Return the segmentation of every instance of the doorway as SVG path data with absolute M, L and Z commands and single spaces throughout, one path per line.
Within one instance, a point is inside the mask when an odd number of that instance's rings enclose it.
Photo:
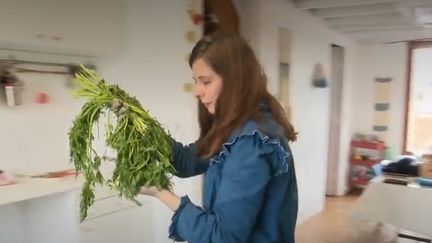
M 432 82 L 430 77 L 432 77 L 432 42 L 413 42 L 409 44 L 408 82 L 406 96 L 407 94 L 406 105 L 405 126 L 404 151 L 409 151 L 417 155 L 432 153 Z
M 285 110 L 287 115 L 287 119 L 291 122 L 291 111 L 290 92 L 291 88 L 290 87 L 290 80 L 289 78 L 290 74 L 291 50 L 292 36 L 292 32 L 285 28 L 279 28 L 279 81 L 278 88 L 277 97 L 279 101 Z
M 343 193 L 341 184 L 346 183 L 340 181 L 345 179 L 339 176 L 343 174 L 340 168 L 342 168 L 341 163 L 345 163 L 340 160 L 340 131 L 342 107 L 342 96 L 343 86 L 344 66 L 345 52 L 344 47 L 332 44 L 331 47 L 331 86 L 330 84 L 331 92 L 330 110 L 329 121 L 329 140 L 327 164 L 327 174 L 326 195 L 342 195 Z

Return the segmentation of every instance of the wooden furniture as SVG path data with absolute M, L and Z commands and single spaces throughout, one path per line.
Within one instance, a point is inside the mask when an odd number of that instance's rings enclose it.
M 380 161 L 384 159 L 385 149 L 385 143 L 366 141 L 357 141 L 353 140 L 351 143 L 351 160 L 350 158 L 351 167 L 350 180 L 353 185 L 357 187 L 362 187 L 366 186 L 373 177 L 378 174 L 374 171 L 374 166 L 380 163 Z
M 429 209 L 432 204 L 432 189 L 421 187 L 413 181 L 405 185 L 407 186 L 384 183 L 385 177 L 379 176 L 372 180 L 351 210 L 350 217 L 353 220 L 352 223 L 369 222 L 374 222 L 393 225 L 398 229 L 395 237 L 409 239 L 419 242 L 431 242 L 432 236 L 432 226 L 430 223 L 432 216 L 432 210 Z

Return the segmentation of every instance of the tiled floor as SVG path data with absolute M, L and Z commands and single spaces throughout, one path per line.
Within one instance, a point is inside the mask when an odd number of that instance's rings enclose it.
M 320 213 L 297 227 L 296 236 L 296 242 L 299 243 L 414 243 L 416 242 L 404 239 L 395 239 L 396 231 L 393 227 L 386 225 L 385 226 L 374 223 L 356 224 L 350 221 L 348 217 L 349 210 L 354 204 L 360 192 L 356 192 L 344 197 L 328 197 L 326 203 L 325 209 Z

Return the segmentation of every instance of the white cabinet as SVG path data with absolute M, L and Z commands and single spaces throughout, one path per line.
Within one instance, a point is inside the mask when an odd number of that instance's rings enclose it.
M 117 0 L 103 1 L 105 0 L 76 0 L 72 1 L 64 0 L 40 0 L 36 1 L 28 0 L 2 0 L 0 11 L 0 49 L 12 49 L 38 51 L 96 56 L 113 54 L 120 51 L 124 46 L 126 27 L 125 29 L 127 6 L 127 1 Z
M 133 207 L 120 209 L 110 214 L 106 214 L 101 217 L 88 218 L 90 219 L 80 224 L 80 243 L 92 243 L 96 242 L 113 243 L 125 242 L 130 243 L 154 243 L 154 228 L 151 217 L 151 207 L 147 204 L 145 204 L 141 207 Z
M 142 203 L 141 207 L 129 200 L 121 199 L 113 192 L 108 190 L 107 187 L 97 188 L 95 201 L 88 211 L 88 216 L 86 220 L 80 224 L 80 243 L 92 243 L 96 242 L 113 243 L 123 242 L 134 243 L 154 243 L 154 239 L 153 216 L 151 204 L 148 197 L 138 195 L 137 199 Z
M 89 210 L 87 219 L 79 224 L 79 201 L 82 178 L 76 180 L 74 176 L 57 179 L 30 179 L 20 180 L 18 184 L 0 187 L 0 243 L 43 243 L 50 242 L 73 243 L 92 243 L 96 242 L 113 243 L 125 242 L 132 243 L 154 243 L 155 231 L 154 209 L 149 197 L 138 196 L 138 200 L 143 203 L 142 207 L 137 206 L 134 202 L 120 198 L 105 187 L 97 189 L 95 202 Z M 169 229 L 165 228 L 165 233 Z
M 75 202 L 77 190 L 80 186 L 80 180 L 76 180 L 73 176 L 68 178 L 54 179 L 31 179 L 18 181 L 18 184 L 5 186 L 0 187 L 0 242 L 11 243 L 41 243 L 50 242 L 77 243 L 79 240 L 78 234 L 79 230 L 77 225 L 78 217 Z

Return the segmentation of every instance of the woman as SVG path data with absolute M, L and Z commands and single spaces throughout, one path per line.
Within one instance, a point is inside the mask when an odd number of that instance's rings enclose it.
M 173 160 L 179 177 L 188 177 L 205 173 L 203 200 L 203 208 L 195 206 L 187 196 L 179 197 L 170 191 L 164 190 L 159 191 L 152 187 L 142 187 L 141 193 L 157 197 L 175 212 L 172 218 L 172 223 L 169 230 L 171 238 L 177 241 L 187 241 L 191 243 L 229 243 L 233 242 L 264 243 L 270 242 L 289 243 L 294 242 L 294 232 L 297 216 L 297 186 L 293 158 L 287 142 L 297 139 L 293 128 L 287 120 L 283 109 L 277 100 L 267 91 L 267 80 L 250 46 L 239 36 L 232 34 L 225 34 L 211 37 L 205 37 L 196 44 L 192 51 L 189 61 L 195 82 L 195 94 L 198 100 L 198 118 L 201 131 L 198 141 L 186 147 L 173 140 Z

